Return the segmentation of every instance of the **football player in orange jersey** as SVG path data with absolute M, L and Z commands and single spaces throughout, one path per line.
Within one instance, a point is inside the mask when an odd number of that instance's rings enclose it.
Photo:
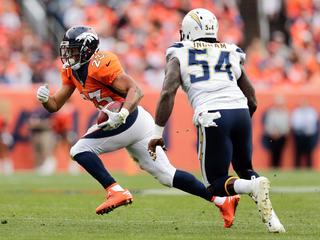
M 40 86 L 37 92 L 37 98 L 49 112 L 55 112 L 59 110 L 73 93 L 76 88 L 85 99 L 93 102 L 95 106 L 109 115 L 109 119 L 104 123 L 92 126 L 70 150 L 71 156 L 106 189 L 108 199 L 95 209 L 97 214 L 104 214 L 118 207 L 132 202 L 133 198 L 129 191 L 121 187 L 105 168 L 98 155 L 104 153 L 114 151 L 121 148 L 126 148 L 131 155 L 138 163 L 142 169 L 148 172 L 164 185 L 177 188 L 210 201 L 214 200 L 223 215 L 225 222 L 225 227 L 230 227 L 233 223 L 235 208 L 240 198 L 234 197 L 214 198 L 207 188 L 191 174 L 177 169 L 171 165 L 164 151 L 160 146 L 157 150 L 157 160 L 153 161 L 148 152 L 147 145 L 153 133 L 154 121 L 151 115 L 138 104 L 143 95 L 141 90 L 135 81 L 124 72 L 116 55 L 110 52 L 98 51 L 99 38 L 92 28 L 84 26 L 77 26 L 69 29 L 65 34 L 60 46 L 60 56 L 64 65 L 61 72 L 62 80 L 62 87 L 51 97 L 47 86 Z M 112 101 L 123 101 L 122 109 L 117 113 L 106 111 L 105 106 Z

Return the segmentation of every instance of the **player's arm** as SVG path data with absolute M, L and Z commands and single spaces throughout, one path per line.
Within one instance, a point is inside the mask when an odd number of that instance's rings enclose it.
M 181 84 L 180 67 L 179 61 L 177 58 L 174 58 L 170 59 L 166 66 L 164 83 L 161 92 L 159 101 L 157 106 L 155 118 L 155 122 L 158 126 L 163 127 L 165 126 L 172 112 L 174 104 L 174 100 L 178 89 Z
M 49 112 L 55 112 L 59 110 L 71 96 L 75 89 L 75 87 L 73 86 L 64 84 L 53 96 L 50 96 L 50 92 L 47 85 L 43 86 L 40 86 L 37 92 L 37 98 L 42 104 Z
M 155 120 L 156 125 L 155 127 L 154 134 L 148 145 L 148 149 L 151 156 L 154 161 L 156 158 L 156 146 L 160 146 L 165 149 L 164 142 L 162 136 L 164 127 L 166 124 L 172 112 L 174 104 L 174 100 L 178 89 L 181 84 L 180 65 L 178 58 L 171 58 L 168 62 L 166 66 L 164 83 L 161 92 L 159 101 L 157 106 Z
M 143 94 L 141 90 L 135 81 L 128 75 L 124 73 L 120 73 L 113 81 L 111 86 L 115 90 L 121 95 L 125 96 L 125 101 L 120 111 L 116 113 L 112 112 L 107 109 L 102 110 L 110 116 L 107 121 L 102 123 L 97 126 L 106 130 L 111 130 L 116 128 L 125 123 L 126 119 L 129 115 L 137 106 L 143 96 Z
M 252 84 L 247 76 L 245 71 L 242 65 L 241 66 L 242 73 L 241 76 L 237 82 L 239 87 L 246 97 L 248 101 L 248 105 L 251 117 L 253 115 L 257 108 L 257 101 L 254 88 Z
M 141 89 L 134 80 L 133 78 L 126 74 L 125 73 L 121 73 L 112 83 L 112 87 L 117 91 L 123 95 L 125 96 L 125 101 L 122 108 L 124 108 L 131 112 L 136 108 L 140 101 L 143 96 L 143 93 Z

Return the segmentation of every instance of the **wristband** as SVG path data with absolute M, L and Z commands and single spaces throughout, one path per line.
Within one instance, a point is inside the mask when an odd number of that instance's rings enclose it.
M 155 123 L 154 131 L 153 135 L 158 137 L 161 138 L 162 138 L 164 129 L 164 127 L 160 126 L 156 124 Z

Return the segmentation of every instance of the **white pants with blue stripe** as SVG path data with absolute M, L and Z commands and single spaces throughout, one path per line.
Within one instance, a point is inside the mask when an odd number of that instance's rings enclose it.
M 157 158 L 154 162 L 147 151 L 148 143 L 153 133 L 154 125 L 154 120 L 150 114 L 140 106 L 138 108 L 138 113 L 136 118 L 132 125 L 127 129 L 114 135 L 108 135 L 108 131 L 106 131 L 105 136 L 93 137 L 89 138 L 85 136 L 93 136 L 95 132 L 103 131 L 104 130 L 99 130 L 96 124 L 89 128 L 86 134 L 71 148 L 70 153 L 71 157 L 72 157 L 81 152 L 92 152 L 98 155 L 104 153 L 112 152 L 119 149 L 126 148 L 129 153 L 139 164 L 140 168 L 148 172 L 166 186 L 172 187 L 173 179 L 176 169 L 176 168 L 172 166 L 161 147 L 157 147 Z

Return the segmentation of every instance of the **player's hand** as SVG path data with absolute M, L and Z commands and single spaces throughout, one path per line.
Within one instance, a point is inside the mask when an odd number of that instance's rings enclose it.
M 50 92 L 47 84 L 45 85 L 43 85 L 38 88 L 37 93 L 37 98 L 39 102 L 44 103 L 48 102 L 50 94 Z
M 199 116 L 198 118 L 198 122 L 201 126 L 206 127 L 218 127 L 218 126 L 214 120 L 221 118 L 221 116 L 220 112 L 202 112 Z
M 126 118 L 128 117 L 129 113 L 129 111 L 125 108 L 120 108 L 122 109 L 118 112 L 113 112 L 107 109 L 108 108 L 102 108 L 104 109 L 100 109 L 108 115 L 108 120 L 104 122 L 99 124 L 98 127 L 101 128 L 106 131 L 108 130 L 112 130 L 118 128 L 118 127 L 126 122 Z
M 153 136 L 149 142 L 148 145 L 148 151 L 150 155 L 153 160 L 156 160 L 157 157 L 156 152 L 156 147 L 159 146 L 164 150 L 166 151 L 167 149 L 165 145 L 164 141 L 162 137 L 160 138 L 155 137 L 157 136 Z

